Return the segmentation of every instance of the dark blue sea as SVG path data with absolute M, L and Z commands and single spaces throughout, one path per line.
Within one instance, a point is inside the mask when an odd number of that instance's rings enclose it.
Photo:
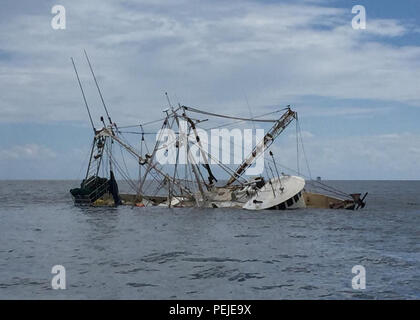
M 331 181 L 330 184 L 349 192 L 369 192 L 366 208 L 358 211 L 326 210 L 260 211 L 256 212 L 227 209 L 178 209 L 125 207 L 111 208 L 74 208 L 68 189 L 79 186 L 77 181 L 0 181 L 0 299 L 420 299 L 420 181 Z M 54 290 L 51 286 L 52 275 L 51 270 L 54 265 L 63 265 L 66 271 L 66 290 Z M 352 289 L 352 267 L 362 265 L 366 271 L 366 289 Z

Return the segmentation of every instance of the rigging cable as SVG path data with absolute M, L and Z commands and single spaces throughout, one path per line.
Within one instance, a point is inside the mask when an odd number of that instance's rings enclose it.
M 306 164 L 310 179 L 311 180 L 312 180 L 312 176 L 311 171 L 309 165 L 308 158 L 307 158 L 303 142 L 302 133 L 299 120 L 297 119 L 296 118 L 297 127 L 298 125 L 299 135 L 302 147 L 302 150 Z
M 296 121 L 296 152 L 297 170 L 298 174 L 300 174 L 300 166 L 299 159 L 300 161 L 299 148 L 299 128 L 298 123 L 299 123 L 298 119 L 298 115 L 297 112 L 295 117 Z
M 103 98 L 102 93 L 99 86 L 95 75 L 91 64 L 86 51 L 85 49 L 84 52 L 86 58 L 91 72 L 95 83 L 99 94 L 104 108 L 110 124 L 112 125 L 112 123 L 111 118 L 109 114 L 105 103 Z
M 96 130 L 94 126 L 92 118 L 88 105 L 83 88 L 77 71 L 73 58 L 71 58 L 72 63 L 74 68 L 74 70 L 76 74 L 80 89 L 81 89 L 82 94 L 84 101 L 89 117 L 94 133 L 96 134 Z
M 331 186 L 326 185 L 321 182 L 313 180 L 309 177 L 303 174 L 298 174 L 301 176 L 305 178 L 310 179 L 308 182 L 308 184 L 312 184 L 316 186 L 317 184 L 320 185 L 319 188 L 341 196 L 350 197 L 350 195 L 338 189 Z M 280 163 L 279 162 L 279 166 L 283 167 L 285 169 L 290 171 L 291 172 L 297 173 L 297 171 L 284 165 Z M 264 159 L 272 162 L 272 160 L 268 158 L 266 158 Z
M 118 127 L 124 129 L 129 128 L 133 128 L 141 126 L 146 126 L 152 124 L 161 122 L 165 120 L 166 118 L 167 117 L 159 119 L 158 120 L 154 120 L 140 124 L 132 125 L 122 126 L 120 126 Z
M 278 120 L 264 119 L 260 119 L 256 120 L 255 118 L 252 119 L 248 118 L 244 118 L 231 116 L 218 114 L 214 113 L 209 113 L 211 112 L 204 111 L 190 107 L 183 106 L 182 108 L 189 111 L 197 113 L 199 113 L 211 116 L 223 118 L 230 119 L 245 121 L 264 122 L 269 122 L 273 123 L 277 121 Z M 282 110 L 286 110 L 288 108 L 286 108 Z

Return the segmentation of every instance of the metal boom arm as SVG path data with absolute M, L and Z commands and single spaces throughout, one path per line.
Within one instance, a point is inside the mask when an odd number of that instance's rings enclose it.
M 185 192 L 191 196 L 193 196 L 193 195 L 190 190 L 189 190 L 182 185 L 176 180 L 171 177 L 167 174 L 158 168 L 157 169 L 156 164 L 152 164 L 147 161 L 132 148 L 126 144 L 122 141 L 107 128 L 103 128 L 98 134 L 100 136 L 107 136 L 111 138 L 118 143 L 132 155 L 140 162 L 144 162 L 148 165 L 150 169 L 155 171 L 156 172 L 164 178 L 166 178 L 171 182 L 176 185 Z
M 274 141 L 285 129 L 296 116 L 296 111 L 291 110 L 289 106 L 286 111 L 281 117 L 265 135 L 263 139 L 255 146 L 253 150 L 250 154 L 235 171 L 234 173 L 228 181 L 226 187 L 230 185 L 235 181 L 249 168 L 252 164 Z

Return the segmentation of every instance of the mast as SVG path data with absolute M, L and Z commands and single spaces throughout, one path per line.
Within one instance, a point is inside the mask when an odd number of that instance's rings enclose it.
M 252 164 L 274 141 L 274 139 L 284 131 L 284 130 L 296 116 L 296 112 L 292 111 L 289 105 L 286 111 L 281 117 L 265 135 L 263 139 L 256 145 L 250 155 L 240 164 L 226 184 L 226 187 L 230 185 L 238 179 Z
M 186 159 L 187 163 L 191 161 L 191 168 L 196 179 L 198 188 L 204 202 L 205 198 L 205 194 L 201 184 L 199 174 L 197 171 L 197 165 L 194 161 L 192 156 L 190 152 L 188 140 L 189 130 L 187 127 L 186 139 L 185 143 L 186 153 L 187 158 Z M 174 114 L 175 120 L 177 124 L 180 135 L 182 133 L 182 129 L 179 122 L 178 114 L 174 110 Z M 199 204 L 198 199 L 194 199 L 196 200 L 196 203 L 199 207 Z M 192 129 L 191 122 L 187 122 L 190 126 Z M 178 149 L 178 156 L 179 154 L 179 147 Z M 179 136 L 178 137 L 178 144 L 179 142 Z M 184 112 L 183 117 L 185 114 Z M 178 157 L 177 160 L 178 162 Z
M 86 172 L 85 179 L 86 181 L 89 177 L 89 174 L 92 162 L 92 158 L 95 148 L 96 142 L 96 140 L 97 142 L 96 137 L 94 137 L 91 149 L 89 160 L 88 166 Z
M 201 143 L 200 138 L 197 132 L 195 124 L 192 119 L 187 116 L 184 109 L 184 111 L 182 115 L 187 121 L 190 125 L 190 126 L 193 130 L 195 137 L 199 147 L 199 149 L 204 161 L 203 165 L 206 169 L 208 173 L 208 178 L 210 186 L 214 184 L 213 183 L 215 180 L 217 183 L 217 180 L 213 174 L 210 167 L 208 159 L 204 151 Z
M 112 125 L 112 123 L 111 118 L 109 114 L 103 97 L 99 86 L 95 75 L 91 64 L 86 51 L 85 49 L 84 52 L 86 58 L 91 72 L 95 83 L 99 94 L 104 108 L 108 119 L 110 124 Z
M 94 133 L 96 134 L 96 130 L 94 126 L 90 111 L 88 105 L 83 88 L 77 71 L 73 58 L 71 58 L 72 63 L 74 68 L 79 85 L 79 86 L 81 90 L 84 101 L 89 117 Z

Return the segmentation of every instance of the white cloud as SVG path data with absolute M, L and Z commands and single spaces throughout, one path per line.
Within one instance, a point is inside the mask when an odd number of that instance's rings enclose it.
M 304 147 L 313 177 L 320 176 L 329 179 L 418 179 L 418 165 L 420 161 L 420 135 L 408 133 L 395 133 L 393 134 L 373 135 L 346 137 L 336 137 L 332 135 L 328 137 L 322 137 L 304 138 Z M 294 140 L 290 139 L 276 146 L 275 154 L 281 155 L 279 162 L 288 168 L 296 169 L 296 149 Z M 309 176 L 305 163 L 303 151 L 300 149 L 300 164 L 303 174 Z
M 52 16 L 48 10 L 43 14 L 20 14 L 0 23 L 0 46 L 11 55 L 11 59 L 0 61 L 1 121 L 46 121 L 85 120 L 86 116 L 69 57 L 75 56 L 95 119 L 103 113 L 82 54 L 82 48 L 88 48 L 106 99 L 115 119 L 121 122 L 148 120 L 158 117 L 165 102 L 163 93 L 167 91 L 183 103 L 235 112 L 244 105 L 243 92 L 254 102 L 253 107 L 280 104 L 308 95 L 341 98 L 377 99 L 400 102 L 420 106 L 420 94 L 417 84 L 420 73 L 420 48 L 415 46 L 400 47 L 380 42 L 383 36 L 396 37 L 409 31 L 399 20 L 369 19 L 366 32 L 351 29 L 349 12 L 343 9 L 319 6 L 315 3 L 287 4 L 267 4 L 255 2 L 222 2 L 202 2 L 198 5 L 188 1 L 166 3 L 123 1 L 106 2 L 90 1 L 62 1 L 67 10 L 67 30 L 51 30 L 49 23 Z
M 9 161 L 14 160 L 39 160 L 55 158 L 56 157 L 56 153 L 47 147 L 41 145 L 35 144 L 28 144 L 24 145 L 19 145 L 13 146 L 7 149 L 0 150 L 0 160 L 5 160 Z
M 312 133 L 308 131 L 302 131 L 297 135 L 300 136 L 303 138 L 313 138 L 315 135 Z M 289 138 L 297 139 L 296 138 L 296 134 L 294 133 L 290 134 L 289 133 Z
M 374 116 L 390 111 L 393 102 L 419 107 L 420 47 L 415 45 L 397 45 L 392 42 L 395 38 L 419 31 L 419 27 L 394 19 L 368 19 L 366 30 L 352 30 L 350 10 L 331 7 L 323 0 L 302 1 L 297 4 L 242 1 L 135 1 L 63 0 L 67 15 L 67 30 L 53 30 L 50 26 L 51 15 L 49 7 L 33 1 L 27 3 L 37 9 L 25 11 L 2 8 L 0 24 L 0 122 L 54 122 L 77 121 L 88 122 L 82 99 L 69 58 L 75 57 L 95 123 L 104 112 L 83 56 L 83 47 L 89 52 L 106 101 L 114 121 L 121 125 L 138 123 L 160 118 L 166 102 L 165 91 L 169 93 L 174 102 L 231 114 L 248 113 L 244 93 L 248 98 L 254 114 L 264 113 L 268 106 L 281 106 L 298 101 L 297 110 L 304 116 Z M 308 132 L 307 151 L 316 173 L 326 177 L 331 171 L 356 178 L 381 176 L 380 171 L 388 177 L 409 175 L 419 161 L 419 137 L 413 134 L 390 136 L 340 137 L 323 138 Z M 54 151 L 36 144 L 14 146 L 0 152 L 1 160 L 54 158 Z M 335 101 L 359 99 L 367 102 L 362 105 L 339 104 L 333 107 L 310 107 L 310 96 L 316 96 Z M 279 152 L 287 163 L 293 163 L 294 147 L 290 146 L 290 152 Z M 370 100 L 387 102 L 385 107 L 371 107 Z M 342 170 L 350 162 L 353 166 Z M 57 173 L 68 170 L 62 167 Z
M 366 28 L 366 32 L 370 34 L 384 36 L 395 37 L 404 35 L 408 31 L 406 27 L 396 20 L 390 19 L 374 19 L 376 20 L 369 21 Z
M 356 105 L 354 106 L 334 106 L 330 107 L 316 106 L 310 106 L 304 105 L 299 107 L 299 113 L 305 117 L 304 118 L 317 116 L 318 117 L 334 117 L 338 116 L 367 117 L 367 116 L 372 117 L 386 113 L 396 109 L 388 106 L 377 107 L 361 106 Z

